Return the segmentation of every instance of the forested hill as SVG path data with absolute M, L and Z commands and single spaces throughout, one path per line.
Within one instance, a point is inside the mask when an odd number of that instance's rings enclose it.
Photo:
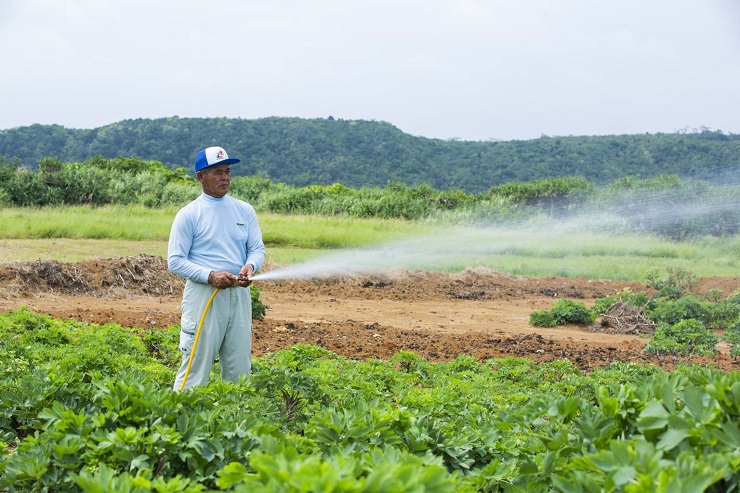
M 239 157 L 244 162 L 231 168 L 235 175 L 258 175 L 274 181 L 300 186 L 340 183 L 350 187 L 383 186 L 392 180 L 409 185 L 424 183 L 441 190 L 460 189 L 470 193 L 484 191 L 495 185 L 512 181 L 530 181 L 561 176 L 582 176 L 597 184 L 604 184 L 625 176 L 650 177 L 663 173 L 706 178 L 721 170 L 736 169 L 740 161 L 740 135 L 706 130 L 692 133 L 551 137 L 520 141 L 479 142 L 431 139 L 409 135 L 386 122 L 336 119 L 265 118 L 252 120 L 223 118 L 172 118 L 127 120 L 94 129 L 70 129 L 56 125 L 35 125 L 0 131 L 0 157 L 7 162 L 17 162 L 34 171 L 40 159 L 53 157 L 65 162 L 81 162 L 99 154 L 106 158 L 129 157 L 160 161 L 171 168 L 184 167 L 190 172 L 198 149 L 212 145 L 222 145 L 232 157 Z

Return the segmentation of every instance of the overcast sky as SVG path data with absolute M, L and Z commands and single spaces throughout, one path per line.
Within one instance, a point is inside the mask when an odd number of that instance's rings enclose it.
M 387 121 L 408 134 L 433 138 L 472 140 L 514 140 L 551 136 L 656 133 L 703 127 L 740 134 L 740 0 L 258 0 L 78 0 L 0 0 L 0 130 L 34 124 L 58 124 L 73 128 L 94 128 L 126 119 L 170 117 L 236 117 L 250 119 L 272 116 L 337 118 Z

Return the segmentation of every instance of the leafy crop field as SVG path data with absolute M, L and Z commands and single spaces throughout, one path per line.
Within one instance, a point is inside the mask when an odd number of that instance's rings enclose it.
M 146 333 L 114 324 L 99 325 L 62 321 L 20 310 L 0 316 L 2 341 L 0 426 L 6 451 L 0 466 L 0 488 L 7 491 L 343 491 L 431 491 L 730 491 L 737 488 L 740 440 L 740 376 L 686 365 L 668 374 L 654 367 L 616 363 L 585 374 L 566 359 L 538 365 L 527 359 L 499 358 L 482 361 L 464 355 L 446 363 L 430 363 L 415 353 L 401 352 L 389 360 L 354 361 L 314 346 L 297 345 L 258 360 L 252 380 L 235 383 L 212 382 L 208 387 L 178 394 L 169 389 L 177 335 L 176 329 Z
M 630 300 L 688 288 L 706 293 L 721 286 L 725 293 L 681 305 L 716 321 L 737 307 L 729 293 L 738 288 L 736 281 L 675 275 L 654 280 L 652 288 L 635 282 L 527 278 L 477 270 L 458 275 L 437 272 L 259 284 L 267 310 L 264 320 L 255 320 L 255 371 L 250 381 L 223 383 L 216 367 L 209 386 L 177 394 L 170 389 L 179 354 L 177 317 L 180 283 L 166 272 L 161 258 L 143 256 L 67 264 L 38 261 L 0 267 L 0 446 L 0 491 L 172 492 L 189 491 L 359 492 L 590 491 L 731 491 L 737 487 L 740 464 L 740 377 L 728 352 L 699 356 L 643 351 L 650 339 L 637 335 L 622 335 L 574 324 L 539 327 L 529 323 L 537 308 L 560 319 L 583 314 L 576 303 L 593 306 L 610 295 Z M 666 321 L 674 310 L 659 312 Z

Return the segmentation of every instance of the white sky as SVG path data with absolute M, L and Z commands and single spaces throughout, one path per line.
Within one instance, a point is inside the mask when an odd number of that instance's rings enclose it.
M 386 121 L 411 135 L 468 140 L 536 138 L 542 136 L 653 133 L 705 127 L 740 134 L 740 0 L 242 0 L 0 0 L 0 130 L 39 123 L 90 129 L 130 118 L 189 117 L 326 117 Z

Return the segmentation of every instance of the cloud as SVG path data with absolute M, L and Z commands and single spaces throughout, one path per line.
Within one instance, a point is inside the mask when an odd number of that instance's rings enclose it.
M 35 123 L 51 123 L 90 128 L 127 118 L 172 116 L 256 118 L 266 116 L 328 117 L 385 120 L 412 134 L 439 138 L 488 139 L 534 138 L 543 133 L 551 135 L 659 132 L 704 125 L 737 133 L 739 67 L 736 63 L 740 38 L 739 8 L 732 0 L 663 0 L 608 3 L 579 0 L 462 0 L 455 2 L 432 0 L 336 0 L 259 2 L 172 0 L 160 2 L 99 0 L 95 1 L 10 0 L 0 4 L 0 43 L 11 48 L 0 54 L 3 65 L 14 69 L 3 78 L 7 89 L 0 97 L 0 129 Z

